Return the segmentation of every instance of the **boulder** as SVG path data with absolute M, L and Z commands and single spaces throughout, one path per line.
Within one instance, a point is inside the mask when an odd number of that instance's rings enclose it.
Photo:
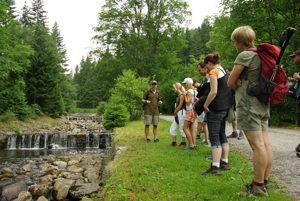
M 19 193 L 27 190 L 27 187 L 25 183 L 23 182 L 18 182 L 8 181 L 4 181 L 6 182 L 1 182 L 0 187 L 0 194 L 1 200 L 12 200 L 18 198 Z
M 31 196 L 30 192 L 26 191 L 23 191 L 19 193 L 18 198 L 13 200 L 14 201 L 31 201 L 32 199 L 32 194 Z
M 50 191 L 50 190 L 49 186 L 45 184 L 40 184 L 42 185 L 31 186 L 29 189 L 29 190 L 31 193 L 34 199 L 35 199 L 42 196 L 47 197 Z
M 67 165 L 68 165 L 67 162 L 63 161 L 55 161 L 54 160 L 53 165 L 60 167 L 58 168 L 66 169 Z
M 83 172 L 83 168 L 75 166 L 71 166 L 67 168 L 68 171 L 74 173 L 79 173 Z
M 68 195 L 69 190 L 75 183 L 75 181 L 74 180 L 70 180 L 62 178 L 58 178 L 55 183 L 53 189 L 53 195 L 55 199 L 60 200 L 65 199 Z
M 23 166 L 20 168 L 21 173 L 22 172 L 30 172 L 31 170 L 31 164 L 27 164 Z
M 47 199 L 43 196 L 40 197 L 36 200 L 39 201 L 48 201 L 48 199 Z
M 87 183 L 86 184 L 78 185 L 71 187 L 69 191 L 70 194 L 73 199 L 78 199 L 83 196 L 90 195 L 93 193 L 98 192 L 100 188 L 99 189 L 99 185 L 95 184 Z
M 4 174 L 8 173 L 9 174 L 13 174 L 13 171 L 9 168 L 5 167 L 0 171 Z
M 40 177 L 39 182 L 39 184 L 45 184 L 49 186 L 52 186 L 53 182 L 54 182 L 53 177 L 52 175 L 46 175 L 42 177 Z

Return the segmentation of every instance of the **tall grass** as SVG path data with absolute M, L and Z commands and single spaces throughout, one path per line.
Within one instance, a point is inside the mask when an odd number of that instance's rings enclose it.
M 234 151 L 230 152 L 229 157 L 230 171 L 222 171 L 222 176 L 202 176 L 201 173 L 207 170 L 210 166 L 211 160 L 204 157 L 211 154 L 211 148 L 204 146 L 203 142 L 197 140 L 197 150 L 185 150 L 175 147 L 169 147 L 172 141 L 169 132 L 171 123 L 160 119 L 158 130 L 159 143 L 154 143 L 152 132 L 150 132 L 151 141 L 148 145 L 145 141 L 144 130 L 144 126 L 142 121 L 136 121 L 128 123 L 125 127 L 116 129 L 114 139 L 117 146 L 128 146 L 128 148 L 119 155 L 116 160 L 111 162 L 113 166 L 109 176 L 104 184 L 104 193 L 100 199 L 107 200 L 219 200 L 291 200 L 292 198 L 285 194 L 285 190 L 280 188 L 274 180 L 270 182 L 271 188 L 268 192 L 269 198 L 251 196 L 247 197 L 239 194 L 239 192 L 245 190 L 245 185 L 251 182 L 254 174 L 251 162 Z M 181 140 L 178 134 L 177 145 Z

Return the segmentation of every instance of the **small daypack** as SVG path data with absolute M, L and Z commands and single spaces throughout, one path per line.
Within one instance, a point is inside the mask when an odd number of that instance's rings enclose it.
M 259 80 L 257 84 L 253 86 L 247 88 L 247 92 L 249 96 L 254 96 L 261 102 L 267 104 L 270 102 L 272 104 L 277 104 L 285 100 L 286 95 L 289 89 L 288 88 L 286 80 L 286 74 L 281 65 L 278 61 L 281 50 L 277 46 L 266 43 L 262 43 L 257 46 L 257 49 L 250 48 L 245 51 L 253 51 L 258 53 L 261 60 L 261 72 Z

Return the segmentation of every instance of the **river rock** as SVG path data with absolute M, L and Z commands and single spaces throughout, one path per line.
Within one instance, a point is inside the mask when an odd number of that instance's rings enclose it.
M 40 197 L 36 200 L 39 201 L 48 201 L 48 199 L 47 199 L 43 196 Z
M 79 163 L 79 161 L 77 160 L 70 160 L 68 163 L 69 166 L 71 166 Z
M 52 178 L 57 178 L 59 174 L 59 171 L 56 169 L 54 168 L 50 168 L 52 169 L 48 169 L 45 173 L 44 175 L 51 175 L 54 177 Z
M 53 165 L 60 167 L 58 168 L 66 169 L 67 165 L 68 165 L 67 162 L 63 161 L 55 161 L 54 160 Z
M 7 183 L 0 187 L 0 194 L 1 200 L 12 200 L 18 198 L 19 193 L 27 190 L 27 187 L 25 183 L 23 182 L 7 182 Z
M 48 185 L 44 184 L 40 185 L 32 186 L 29 188 L 29 190 L 31 193 L 33 197 L 34 199 L 35 197 L 35 199 L 41 196 L 43 196 L 47 197 L 50 191 L 50 189 Z
M 78 199 L 82 196 L 91 195 L 93 193 L 98 192 L 100 188 L 99 189 L 99 185 L 87 183 L 86 184 L 78 185 L 71 187 L 69 191 L 70 194 L 73 199 Z
M 27 165 L 22 166 L 19 171 L 20 172 L 30 172 L 31 170 L 31 164 L 25 164 Z
M 80 173 L 84 171 L 83 168 L 75 166 L 71 166 L 66 169 L 70 172 L 76 173 Z
M 30 192 L 26 191 L 23 191 L 19 193 L 18 198 L 13 200 L 14 201 L 31 201 L 32 199 L 32 194 L 31 196 Z
M 6 167 L 5 167 L 0 171 L 4 174 L 8 174 L 6 173 L 10 174 L 13 174 L 13 172 L 10 168 Z
M 61 200 L 66 198 L 68 195 L 69 190 L 75 183 L 75 181 L 74 180 L 70 180 L 61 178 L 58 178 L 55 183 L 53 189 L 53 195 L 57 200 Z
M 52 162 L 56 161 L 56 156 L 52 155 L 50 155 L 46 157 L 46 159 L 47 161 Z
M 40 177 L 39 182 L 39 184 L 45 184 L 49 186 L 52 186 L 53 182 L 54 182 L 53 177 L 53 175 L 46 175 L 42 177 Z
M 18 175 L 12 178 L 15 180 L 25 180 L 31 178 L 27 175 L 21 174 L 23 175 Z

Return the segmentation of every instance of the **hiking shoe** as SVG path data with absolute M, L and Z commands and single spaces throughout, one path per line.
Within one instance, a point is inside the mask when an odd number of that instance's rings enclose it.
M 193 146 L 187 145 L 189 146 L 183 149 L 184 150 L 193 150 L 197 149 Z
M 200 136 L 201 135 L 196 135 L 196 139 L 201 139 Z
M 230 170 L 229 164 L 223 161 L 220 161 L 220 169 L 225 170 L 225 171 Z
M 149 143 L 150 143 L 150 139 L 146 139 L 146 142 Z
M 296 156 L 300 158 L 300 153 L 296 153 Z
M 237 138 L 239 140 L 240 140 L 245 138 L 244 134 L 241 130 Z
M 174 147 L 178 145 L 177 144 L 176 142 L 172 142 L 170 146 Z
M 178 146 L 179 148 L 186 147 L 186 143 L 185 142 L 181 142 Z
M 248 187 L 247 190 L 240 192 L 240 194 L 247 195 L 247 196 L 251 194 L 257 196 L 261 196 L 268 197 L 268 194 L 266 189 L 265 186 L 261 186 L 253 185 L 253 183 L 249 184 L 246 186 Z
M 154 141 L 155 143 L 159 143 L 159 139 L 155 139 Z
M 227 138 L 237 138 L 238 137 L 238 133 L 235 131 L 233 131 L 231 135 L 227 136 Z
M 219 176 L 223 174 L 222 173 L 220 170 L 221 169 L 215 166 L 212 166 L 212 163 L 211 166 L 206 172 L 200 173 L 203 175 L 215 175 Z
M 269 183 L 264 183 L 264 186 L 267 191 L 269 188 Z M 253 185 L 253 183 L 250 183 L 246 185 L 246 187 L 247 189 L 252 187 Z
M 300 152 L 300 142 L 296 148 L 295 147 L 296 152 Z

